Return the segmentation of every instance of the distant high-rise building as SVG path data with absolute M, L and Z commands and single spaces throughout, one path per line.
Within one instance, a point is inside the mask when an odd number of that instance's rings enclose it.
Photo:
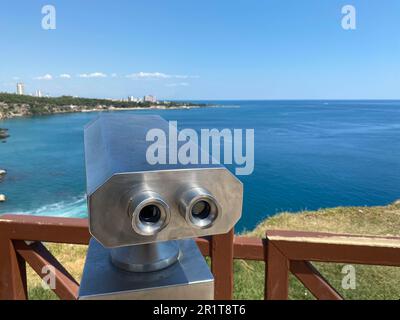
M 22 83 L 17 83 L 17 95 L 24 95 L 24 84 Z
M 157 101 L 156 97 L 151 95 L 146 95 L 144 98 L 144 102 L 147 102 L 156 103 Z
M 35 93 L 36 97 L 40 97 L 38 98 L 42 97 L 42 93 L 41 90 L 36 90 L 36 95 Z
M 138 102 L 139 100 L 139 99 L 133 96 L 129 96 L 128 99 L 129 102 Z

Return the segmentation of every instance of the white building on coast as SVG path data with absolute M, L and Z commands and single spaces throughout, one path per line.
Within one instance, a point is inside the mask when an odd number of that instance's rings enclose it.
M 16 90 L 17 95 L 24 95 L 24 88 L 25 90 L 24 85 L 23 83 L 17 83 L 17 92 Z
M 157 101 L 156 97 L 151 95 L 146 95 L 144 98 L 144 102 L 156 103 Z

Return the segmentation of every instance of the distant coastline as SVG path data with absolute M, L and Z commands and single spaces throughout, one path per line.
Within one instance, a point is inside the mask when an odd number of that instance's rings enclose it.
M 27 117 L 41 115 L 47 115 L 65 113 L 90 112 L 108 111 L 131 110 L 158 109 L 185 109 L 209 107 L 210 105 L 200 103 L 165 101 L 152 102 L 140 101 L 137 102 L 105 99 L 96 99 L 84 98 L 65 96 L 53 98 L 47 97 L 35 97 L 23 95 L 0 93 L 0 120 L 2 120 L 19 117 Z

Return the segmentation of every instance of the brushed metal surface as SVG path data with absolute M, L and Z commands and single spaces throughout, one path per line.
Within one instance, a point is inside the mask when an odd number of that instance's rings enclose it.
M 218 164 L 200 165 L 191 164 L 187 165 L 176 164 L 154 165 L 149 164 L 146 159 L 146 150 L 151 143 L 146 141 L 146 135 L 149 129 L 158 128 L 164 130 L 168 136 L 168 122 L 157 116 L 102 115 L 85 128 L 85 151 L 89 216 L 89 226 L 91 234 L 106 247 L 114 248 L 138 244 L 142 244 L 226 233 L 234 226 L 241 217 L 243 194 L 243 187 L 241 182 L 224 167 Z M 170 217 L 167 225 L 163 225 L 160 231 L 150 234 L 142 234 L 131 226 L 134 221 L 130 215 L 129 205 L 134 202 L 136 198 L 141 196 L 145 192 L 154 192 L 161 200 L 167 204 Z M 218 210 L 212 223 L 206 224 L 199 228 L 194 226 L 190 219 L 186 218 L 180 207 L 186 191 L 194 188 L 204 189 L 216 202 Z
M 180 255 L 179 243 L 176 241 L 167 241 L 165 242 L 128 246 L 110 249 L 111 259 L 114 265 L 124 270 L 134 272 L 151 272 L 164 269 L 177 262 Z
M 163 241 L 226 233 L 233 227 L 240 218 L 242 209 L 242 186 L 226 169 L 204 169 L 200 170 L 187 170 L 144 172 L 116 175 L 89 197 L 89 225 L 91 233 L 94 237 L 107 247 L 114 247 Z M 147 190 L 156 190 L 170 207 L 171 215 L 168 225 L 155 234 L 145 236 L 134 231 L 132 227 L 132 221 L 128 214 L 129 201 L 124 201 L 124 194 L 129 193 L 134 186 L 142 187 L 144 182 Z M 179 200 L 183 192 L 189 188 L 181 183 L 190 181 L 190 186 L 199 186 L 208 190 L 219 203 L 221 210 L 213 224 L 207 229 L 194 228 L 181 214 L 179 208 Z
M 85 154 L 87 183 L 87 193 L 91 194 L 111 177 L 115 174 L 122 173 L 151 171 L 184 169 L 205 168 L 215 168 L 224 167 L 220 164 L 191 164 L 183 165 L 179 163 L 175 164 L 168 163 L 151 165 L 146 158 L 146 152 L 148 148 L 154 142 L 146 142 L 146 136 L 150 129 L 161 129 L 165 134 L 168 142 L 170 137 L 173 139 L 169 131 L 169 123 L 159 116 L 153 115 L 104 114 L 99 116 L 87 125 L 84 130 Z M 165 150 L 169 159 L 169 144 L 167 143 Z M 186 142 L 176 141 L 178 148 Z
M 110 257 L 110 249 L 105 248 L 92 237 L 90 243 L 81 282 L 79 294 L 79 299 L 83 300 L 114 299 L 123 300 L 150 299 L 155 300 L 174 299 L 191 300 L 189 299 L 208 300 L 212 300 L 214 296 L 214 280 L 208 266 L 200 252 L 194 240 L 179 240 L 178 243 L 180 248 L 181 254 L 177 262 L 169 267 L 159 271 L 144 273 L 138 273 L 128 272 L 115 267 L 112 263 Z

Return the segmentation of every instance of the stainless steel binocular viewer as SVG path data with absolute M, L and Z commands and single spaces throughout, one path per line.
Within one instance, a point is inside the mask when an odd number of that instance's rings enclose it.
M 101 116 L 85 127 L 85 150 L 88 206 L 90 231 L 94 238 L 90 244 L 79 296 L 83 299 L 100 298 L 133 299 L 196 298 L 212 298 L 213 279 L 205 262 L 193 240 L 181 240 L 205 236 L 225 233 L 232 229 L 241 216 L 243 189 L 241 182 L 223 166 L 219 164 L 207 164 L 155 163 L 149 159 L 149 150 L 168 155 L 175 150 L 171 146 L 171 140 L 178 147 L 185 144 L 193 144 L 189 147 L 198 152 L 206 152 L 189 141 L 179 141 L 175 135 L 177 129 L 158 116 L 138 116 L 118 114 Z M 163 134 L 166 139 L 156 138 L 152 132 Z M 151 146 L 158 142 L 156 150 Z

